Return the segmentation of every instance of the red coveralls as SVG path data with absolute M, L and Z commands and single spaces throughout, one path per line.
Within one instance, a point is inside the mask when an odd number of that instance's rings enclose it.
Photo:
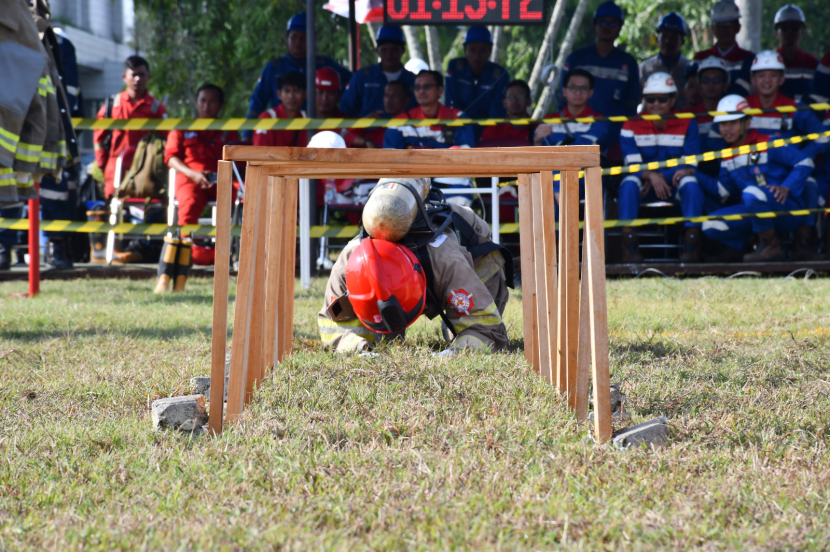
M 146 130 L 95 130 L 93 135 L 96 164 L 104 171 L 105 183 L 105 196 L 110 198 L 114 193 L 114 182 L 116 161 L 121 152 L 129 146 L 136 146 L 140 140 L 150 132 Z M 165 106 L 148 93 L 140 100 L 131 101 L 126 90 L 116 95 L 113 103 L 112 118 L 119 119 L 146 118 L 168 118 Z M 135 149 L 124 155 L 122 166 L 122 178 L 131 167 Z M 111 147 L 107 152 L 104 148 L 104 141 L 108 132 L 112 133 Z M 106 118 L 106 104 L 98 111 L 97 118 Z M 166 136 L 167 132 L 159 132 L 162 136 Z
M 301 147 L 306 147 L 308 142 L 307 132 L 305 130 L 301 131 L 281 130 L 255 130 L 253 137 L 253 146 L 260 146 Z M 274 108 L 270 108 L 262 113 L 258 118 L 288 118 L 287 114 L 282 104 Z M 305 112 L 302 112 L 302 118 L 306 117 Z

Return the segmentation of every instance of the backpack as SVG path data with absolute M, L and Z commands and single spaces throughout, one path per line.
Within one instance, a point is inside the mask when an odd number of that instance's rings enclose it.
M 168 184 L 168 173 L 164 160 L 164 152 L 165 142 L 159 133 L 152 131 L 139 141 L 131 167 L 122 180 L 116 192 L 118 197 L 145 198 L 161 198 Z

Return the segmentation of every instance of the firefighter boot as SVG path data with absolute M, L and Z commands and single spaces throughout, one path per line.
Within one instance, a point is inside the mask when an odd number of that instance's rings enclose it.
M 643 263 L 643 257 L 639 250 L 639 243 L 636 229 L 628 227 L 622 229 L 623 248 L 622 255 L 622 263 L 626 264 Z
M 781 240 L 776 234 L 774 229 L 769 229 L 758 233 L 759 243 L 754 252 L 745 254 L 743 258 L 744 262 L 763 262 L 780 261 L 784 259 L 784 255 Z
M 805 225 L 797 226 L 796 234 L 791 253 L 792 260 L 797 261 L 814 261 L 827 260 L 827 255 L 819 253 L 814 245 L 814 238 L 813 233 L 814 227 Z
M 170 285 L 175 276 L 176 264 L 176 258 L 181 240 L 170 234 L 165 237 L 160 257 L 158 271 L 158 278 L 156 287 L 154 293 L 165 293 L 170 291 Z
M 90 262 L 95 263 L 106 263 L 106 255 L 107 233 L 89 233 L 90 245 Z M 108 215 L 107 211 L 102 209 L 87 211 L 86 213 L 88 221 L 105 222 Z
M 696 263 L 701 261 L 702 232 L 700 227 L 688 227 L 685 232 L 683 243 L 683 250 L 679 258 L 680 262 L 685 263 Z
M 73 268 L 72 253 L 71 249 L 68 246 L 69 238 L 56 238 L 51 240 L 51 263 L 56 269 L 61 270 L 69 269 Z
M 189 238 L 182 238 L 181 244 L 178 249 L 175 274 L 174 292 L 184 292 L 187 280 L 192 263 L 192 250 L 193 240 Z

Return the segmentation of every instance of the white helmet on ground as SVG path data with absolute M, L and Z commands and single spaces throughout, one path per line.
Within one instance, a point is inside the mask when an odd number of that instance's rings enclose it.
M 677 88 L 673 78 L 668 73 L 662 72 L 656 72 L 647 78 L 643 88 L 643 94 L 666 94 L 677 93 Z
M 741 17 L 740 11 L 734 0 L 720 0 L 715 4 L 710 13 L 710 18 L 713 25 L 715 24 L 739 20 Z
M 698 76 L 699 78 L 703 71 L 711 69 L 718 69 L 724 72 L 727 84 L 729 83 L 730 77 L 729 68 L 724 60 L 715 56 L 710 56 L 700 62 L 698 68 Z
M 720 100 L 717 107 L 717 111 L 724 112 L 731 112 L 749 109 L 749 106 L 745 98 L 736 94 L 730 94 Z M 719 115 L 714 117 L 714 123 L 738 120 L 748 116 L 744 114 L 732 114 L 730 115 Z
M 774 20 L 774 25 L 778 25 L 779 23 L 792 22 L 798 22 L 806 25 L 806 20 L 803 11 L 793 4 L 789 4 L 777 10 Z
M 757 54 L 751 65 L 750 72 L 765 70 L 776 70 L 785 71 L 786 67 L 782 57 L 777 51 L 771 50 L 766 50 Z
M 404 68 L 409 71 L 416 75 L 422 71 L 430 69 L 429 65 L 423 60 L 419 58 L 412 58 L 405 64 Z
M 342 136 L 332 131 L 320 131 L 312 137 L 308 144 L 308 147 L 317 148 L 329 148 L 344 149 L 346 148 L 346 144 Z

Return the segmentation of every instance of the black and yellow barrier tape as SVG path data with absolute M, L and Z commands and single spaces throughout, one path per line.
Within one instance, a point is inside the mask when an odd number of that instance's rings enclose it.
M 830 111 L 830 103 L 815 103 L 806 105 L 788 106 L 768 108 L 751 108 L 743 111 L 725 112 L 716 111 L 695 113 L 687 112 L 672 113 L 667 115 L 651 115 L 565 118 L 517 119 L 492 118 L 488 119 L 419 119 L 415 120 L 399 118 L 386 119 L 372 118 L 322 118 L 260 119 L 229 118 L 225 119 L 182 119 L 178 118 L 156 119 L 114 119 L 72 118 L 73 125 L 76 130 L 188 130 L 192 131 L 207 130 L 229 131 L 235 130 L 313 130 L 354 129 L 407 126 L 431 126 L 435 125 L 456 126 L 475 124 L 482 126 L 492 126 L 502 123 L 510 123 L 514 125 L 524 125 L 541 123 L 582 122 L 609 122 L 618 123 L 639 120 L 688 119 L 733 114 L 759 115 L 767 113 L 792 113 L 800 111 Z
M 125 223 L 114 225 L 104 222 L 81 222 L 44 220 L 40 222 L 40 229 L 49 232 L 90 233 L 105 233 L 111 231 L 120 234 L 155 236 L 165 235 L 169 232 L 177 230 L 183 235 L 193 235 L 199 237 L 215 237 L 216 227 L 207 225 L 170 226 L 163 224 L 135 224 Z M 733 214 L 716 216 L 649 218 L 626 220 L 604 220 L 604 228 L 633 227 L 652 225 L 671 225 L 689 222 L 696 223 L 719 220 L 732 221 L 755 218 L 774 218 L 790 216 L 803 216 L 813 214 L 830 212 L 830 208 L 820 208 L 750 214 Z M 310 234 L 311 238 L 352 238 L 358 234 L 359 226 L 312 226 Z M 19 230 L 28 230 L 29 223 L 28 219 L 0 218 L 0 229 Z M 500 234 L 519 234 L 519 223 L 502 223 L 500 227 Z M 240 226 L 231 226 L 232 236 L 240 236 Z

